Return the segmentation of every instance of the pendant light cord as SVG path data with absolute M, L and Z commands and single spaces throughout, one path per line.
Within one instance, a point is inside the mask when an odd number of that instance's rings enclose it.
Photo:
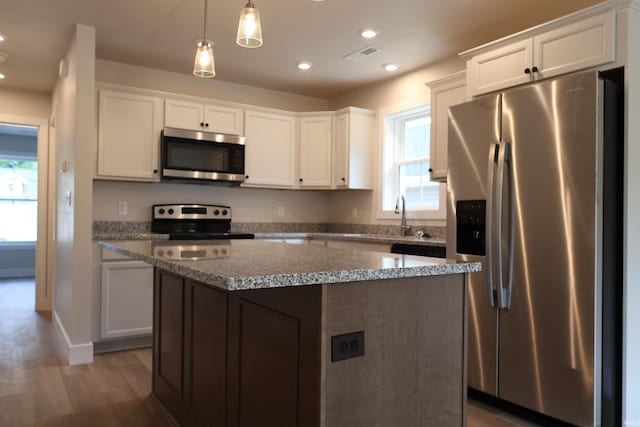
M 203 46 L 206 42 L 206 30 L 207 16 L 207 12 L 208 0 L 204 0 L 205 3 L 204 8 L 204 16 L 203 35 L 203 42 L 202 40 Z

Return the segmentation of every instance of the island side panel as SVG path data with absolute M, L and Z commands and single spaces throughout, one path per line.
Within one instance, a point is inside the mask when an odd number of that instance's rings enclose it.
M 323 388 L 324 427 L 373 427 L 463 426 L 465 400 L 465 353 L 466 298 L 463 274 L 456 275 L 374 281 L 324 286 L 323 307 L 324 311 Z M 365 352 L 364 356 L 331 363 L 331 336 L 362 330 L 365 335 Z
M 184 287 L 182 277 L 155 269 L 154 294 L 153 354 L 152 392 L 154 396 L 178 422 L 183 422 L 186 415 L 182 404 L 183 386 L 183 316 Z

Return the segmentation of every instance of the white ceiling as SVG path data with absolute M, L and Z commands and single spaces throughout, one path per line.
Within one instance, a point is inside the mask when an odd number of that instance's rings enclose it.
M 324 98 L 330 98 L 391 76 L 381 66 L 386 63 L 397 63 L 401 68 L 393 75 L 412 70 L 489 41 L 590 6 L 602 0 L 324 0 L 253 0 L 262 17 L 264 45 L 257 49 L 244 49 L 235 44 L 237 23 L 244 0 L 209 0 L 207 38 L 214 39 L 217 79 Z M 50 91 L 57 76 L 57 64 L 64 55 L 76 22 L 96 27 L 96 57 L 104 59 L 191 74 L 195 50 L 194 39 L 202 37 L 202 14 L 205 0 L 0 0 L 0 32 L 8 35 L 8 40 L 0 44 L 0 51 L 9 54 L 8 60 L 0 64 L 0 72 L 6 75 L 0 86 Z M 367 45 L 383 50 L 359 62 L 347 62 L 342 57 Z M 358 34 L 362 28 L 373 28 L 381 32 L 374 40 L 365 40 Z M 300 60 L 314 63 L 312 71 L 301 72 L 295 66 Z

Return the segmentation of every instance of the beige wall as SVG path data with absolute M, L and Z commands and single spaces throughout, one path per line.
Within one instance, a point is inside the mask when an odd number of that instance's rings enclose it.
M 95 45 L 95 29 L 78 24 L 65 58 L 69 61 L 69 76 L 59 78 L 55 85 L 53 101 L 56 124 L 55 165 L 65 160 L 69 166 L 67 171 L 58 173 L 56 181 L 56 220 L 55 229 L 56 273 L 54 303 L 54 312 L 67 338 L 66 349 L 70 364 L 92 362 L 93 350 L 91 342 L 91 302 L 92 222 L 92 187 L 93 163 L 86 159 L 94 159 L 95 125 L 95 87 L 94 83 Z M 69 204 L 66 198 L 68 193 L 72 199 Z
M 200 79 L 188 74 L 171 72 L 97 59 L 96 64 L 96 81 L 100 82 L 117 84 L 134 87 L 208 98 L 272 108 L 294 111 L 325 111 L 328 107 L 328 100 L 227 82 L 215 79 Z
M 151 221 L 151 205 L 161 203 L 186 203 L 190 202 L 227 205 L 233 208 L 233 222 L 293 222 L 326 223 L 328 219 L 328 193 L 319 192 L 276 190 L 233 188 L 206 185 L 159 183 L 135 183 L 100 181 L 95 181 L 93 207 L 94 219 L 102 221 Z M 127 203 L 129 212 L 125 215 L 118 215 L 118 204 L 121 200 Z M 280 206 L 285 208 L 284 217 L 277 217 L 277 211 Z
M 394 224 L 399 222 L 399 218 L 389 219 L 378 219 L 377 215 L 380 196 L 380 178 L 379 173 L 381 169 L 380 148 L 381 137 L 380 116 L 389 110 L 400 110 L 430 103 L 430 91 L 424 84 L 465 69 L 465 63 L 456 56 L 420 69 L 377 84 L 368 86 L 330 100 L 330 109 L 338 109 L 350 105 L 378 111 L 378 127 L 373 159 L 374 190 L 365 192 L 338 192 L 329 196 L 330 208 L 329 222 L 343 223 Z M 446 226 L 446 220 L 413 220 L 409 219 L 408 224 L 413 225 L 422 224 L 427 225 Z M 354 209 L 358 212 L 354 217 Z
M 7 88 L 0 88 L 0 114 L 4 114 L 37 118 L 49 119 L 51 112 L 51 93 Z

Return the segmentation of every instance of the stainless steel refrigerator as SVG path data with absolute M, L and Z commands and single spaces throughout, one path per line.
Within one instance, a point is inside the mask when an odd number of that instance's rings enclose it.
M 607 296 L 609 286 L 615 286 L 618 261 L 608 258 L 617 252 L 605 253 L 617 244 L 619 224 L 617 187 L 620 181 L 616 107 L 616 87 L 593 71 L 539 83 L 487 96 L 451 108 L 449 113 L 447 257 L 483 262 L 483 272 L 469 274 L 468 387 L 556 419 L 578 425 L 606 425 L 616 404 L 612 400 L 618 392 L 616 352 L 612 348 L 620 343 L 602 332 L 603 327 L 616 335 L 615 299 Z

